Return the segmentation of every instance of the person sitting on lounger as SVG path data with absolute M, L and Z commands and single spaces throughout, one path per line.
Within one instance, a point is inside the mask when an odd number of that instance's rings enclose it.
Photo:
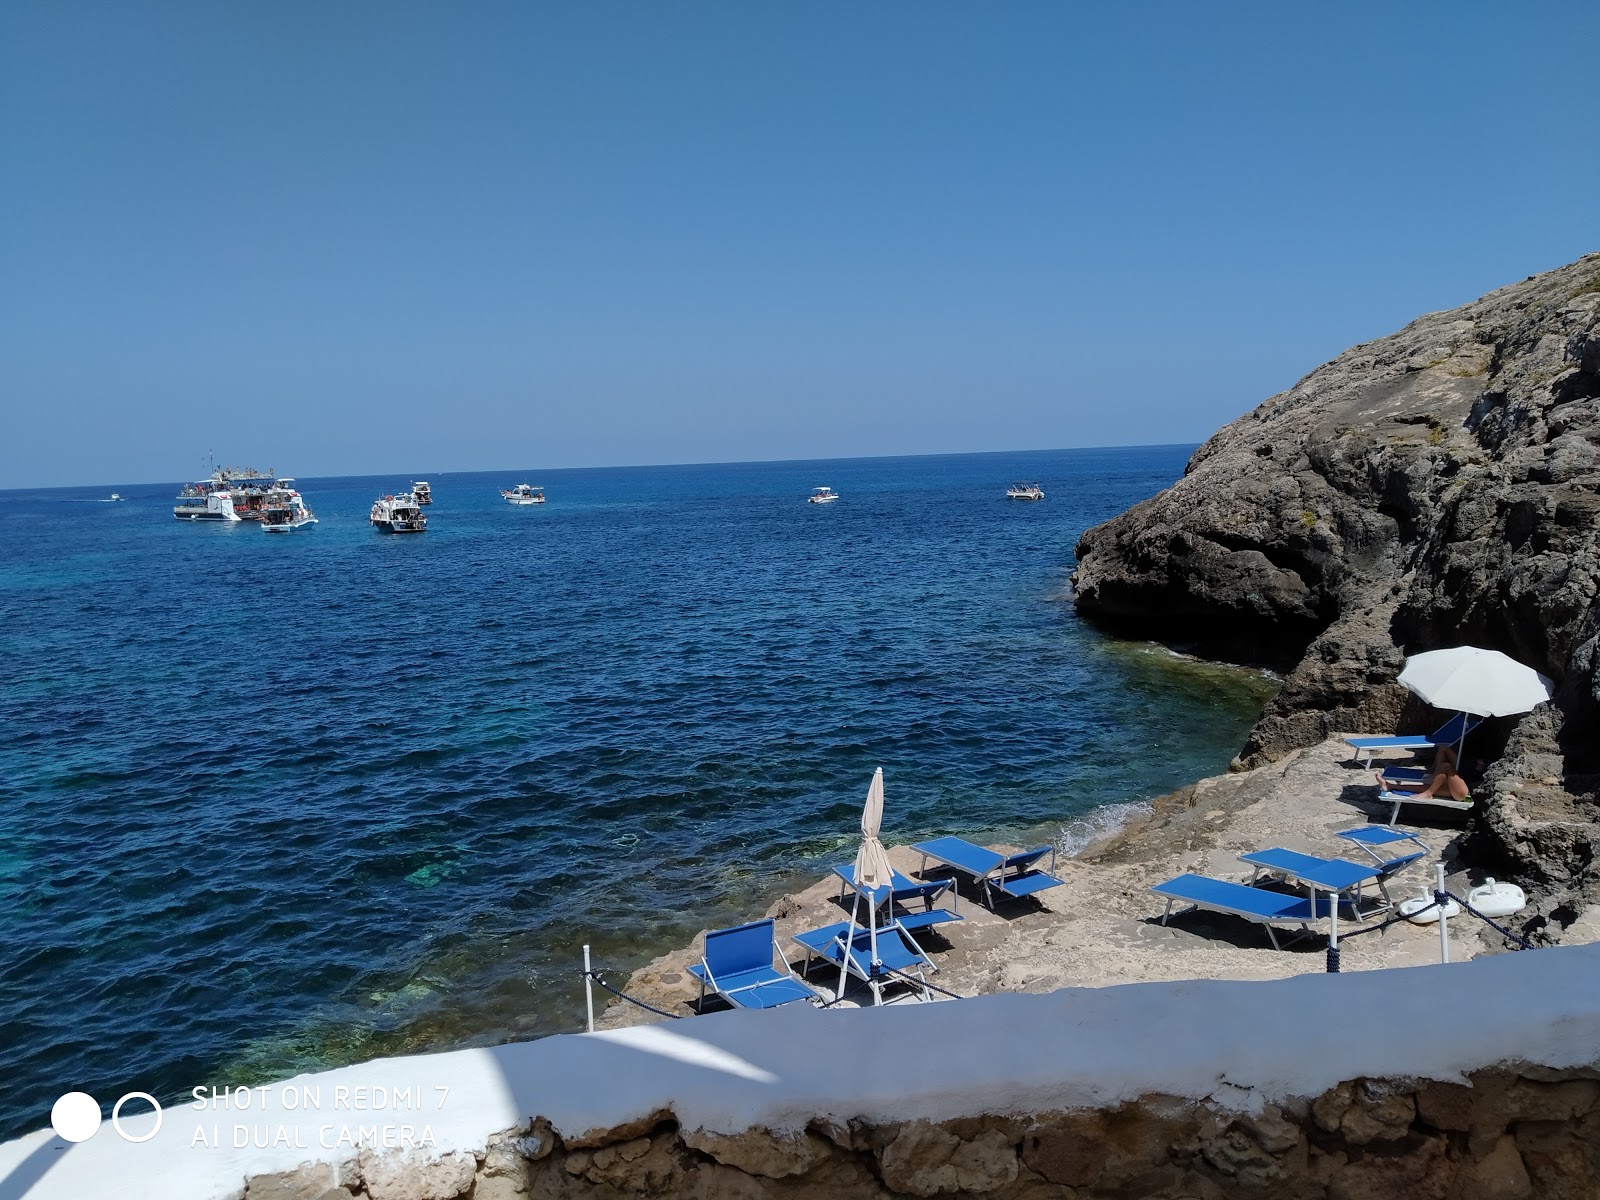
M 1458 763 L 1456 748 L 1444 744 L 1437 749 L 1432 766 L 1425 781 L 1413 784 L 1404 782 L 1394 783 L 1386 782 L 1380 773 L 1377 778 L 1381 790 L 1416 788 L 1415 799 L 1447 799 L 1463 802 L 1471 800 L 1467 784 L 1457 769 Z

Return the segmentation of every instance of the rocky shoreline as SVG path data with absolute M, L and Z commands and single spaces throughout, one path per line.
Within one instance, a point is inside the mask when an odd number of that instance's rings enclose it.
M 1188 913 L 1161 925 L 1163 903 L 1148 887 L 1187 871 L 1244 881 L 1252 874 L 1238 854 L 1275 846 L 1336 858 L 1350 847 L 1333 833 L 1388 814 L 1377 802 L 1372 775 L 1352 762 L 1348 747 L 1336 737 L 1254 769 L 1213 777 L 1162 798 L 1118 832 L 1057 863 L 1065 885 L 991 914 L 968 893 L 959 902 L 964 919 L 927 938 L 939 986 L 966 996 L 999 992 L 1043 993 L 1060 987 L 1186 979 L 1271 979 L 1324 970 L 1323 939 L 1320 935 L 1280 951 L 1273 949 L 1260 926 L 1225 916 Z M 1399 899 L 1429 885 L 1435 862 L 1445 862 L 1451 889 L 1459 895 L 1486 877 L 1465 854 L 1469 827 L 1454 813 L 1415 827 L 1431 854 L 1390 886 Z M 1438 962 L 1437 928 L 1403 923 L 1343 942 L 1343 972 Z M 676 1016 L 694 1013 L 699 987 L 685 969 L 701 957 L 703 936 L 635 971 L 622 990 Z M 826 879 L 778 900 L 767 909 L 784 944 L 793 933 L 846 919 L 836 880 Z M 1453 961 L 1506 950 L 1505 940 L 1474 921 L 1453 921 Z M 1547 943 L 1600 941 L 1600 904 L 1572 914 L 1565 927 L 1543 926 L 1534 931 Z M 664 1019 L 619 1000 L 602 1010 L 596 1026 L 610 1029 Z M 896 868 L 909 874 L 921 866 L 919 855 L 894 843 L 892 820 L 883 834 Z M 818 967 L 812 978 L 821 989 L 838 981 L 832 968 Z
M 1394 682 L 1406 654 L 1467 643 L 1502 650 L 1558 682 L 1554 703 L 1528 718 L 1487 722 L 1467 748 L 1487 772 L 1479 788 L 1503 798 L 1479 810 L 1472 856 L 1489 868 L 1530 881 L 1537 894 L 1541 927 L 1559 928 L 1600 897 L 1600 626 L 1600 255 L 1593 254 L 1450 311 L 1425 315 L 1394 335 L 1354 347 L 1219 431 L 1194 454 L 1177 485 L 1082 535 L 1072 584 L 1079 613 L 1120 633 L 1288 667 L 1283 689 L 1268 704 L 1240 754 L 1240 765 L 1258 767 L 1343 730 L 1431 729 L 1440 720 Z

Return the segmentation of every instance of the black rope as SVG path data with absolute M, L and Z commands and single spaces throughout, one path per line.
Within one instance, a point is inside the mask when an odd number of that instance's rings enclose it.
M 1439 901 L 1435 900 L 1425 907 L 1410 915 L 1396 914 L 1375 925 L 1368 926 L 1348 932 L 1341 931 L 1338 938 L 1341 943 L 1356 936 L 1380 931 L 1392 925 L 1406 920 L 1437 905 Z
M 682 1015 L 665 1011 L 629 995 L 622 991 L 609 985 L 601 976 L 597 970 L 579 971 L 581 976 L 591 979 L 605 990 L 626 1001 L 657 1015 L 673 1019 L 681 1019 Z
M 1467 901 L 1446 892 L 1444 896 L 1457 902 L 1467 912 L 1483 921 L 1503 936 L 1515 944 L 1517 950 L 1525 950 L 1535 948 L 1529 941 L 1505 928 L 1486 915 L 1473 908 Z
M 889 974 L 938 992 L 952 998 L 961 999 L 965 997 L 929 982 L 922 978 L 910 975 L 895 969 L 880 965 L 880 969 Z
M 865 982 L 859 982 L 851 986 L 841 995 L 830 999 L 826 999 L 819 1007 L 823 1009 L 831 1008 L 849 999 L 870 985 Z

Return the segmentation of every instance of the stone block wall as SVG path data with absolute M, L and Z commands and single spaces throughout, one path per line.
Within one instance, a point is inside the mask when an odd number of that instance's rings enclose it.
M 1270 1200 L 1595 1200 L 1600 1197 L 1600 1071 L 1499 1067 L 1475 1072 L 1468 1084 L 1397 1079 L 1351 1079 L 1312 1099 L 1257 1108 L 1151 1095 L 1113 1108 L 1021 1116 L 976 1116 L 935 1124 L 814 1121 L 803 1132 L 778 1134 L 760 1128 L 729 1135 L 682 1129 L 669 1112 L 565 1142 L 543 1121 L 490 1139 L 486 1152 L 425 1161 L 368 1155 L 341 1170 L 321 1166 L 250 1181 L 243 1200 L 613 1200 L 642 1197 L 748 1200 L 885 1200 L 903 1197 L 979 1196 L 1005 1200 Z

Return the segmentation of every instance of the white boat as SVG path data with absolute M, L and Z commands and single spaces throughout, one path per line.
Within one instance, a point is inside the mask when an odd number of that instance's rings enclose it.
M 828 486 L 819 486 L 814 489 L 811 495 L 807 498 L 809 503 L 818 504 L 832 503 L 841 497 Z
M 263 529 L 267 532 L 291 532 L 312 527 L 319 522 L 298 491 L 286 485 L 294 482 L 290 479 L 281 479 L 277 487 L 268 491 L 261 520 Z
M 501 492 L 503 499 L 514 505 L 525 505 L 542 504 L 546 502 L 542 487 L 533 486 L 523 483 Z
M 412 486 L 412 494 L 415 498 L 418 505 L 431 505 L 432 501 L 430 484 L 426 481 L 415 481 Z
M 1038 483 L 1027 483 L 1019 482 L 1011 484 L 1006 493 L 1007 497 L 1011 499 L 1036 501 L 1045 499 L 1044 492 Z
M 113 492 L 108 499 L 113 502 L 119 501 L 123 501 L 125 498 L 118 493 Z
M 370 515 L 370 523 L 380 531 L 392 533 L 409 533 L 426 531 L 427 519 L 411 492 L 383 496 L 373 504 Z
M 262 472 L 247 468 L 217 468 L 208 478 L 186 485 L 175 500 L 174 515 L 178 520 L 235 522 L 242 520 L 261 520 L 265 510 L 267 493 L 281 484 L 272 471 Z

